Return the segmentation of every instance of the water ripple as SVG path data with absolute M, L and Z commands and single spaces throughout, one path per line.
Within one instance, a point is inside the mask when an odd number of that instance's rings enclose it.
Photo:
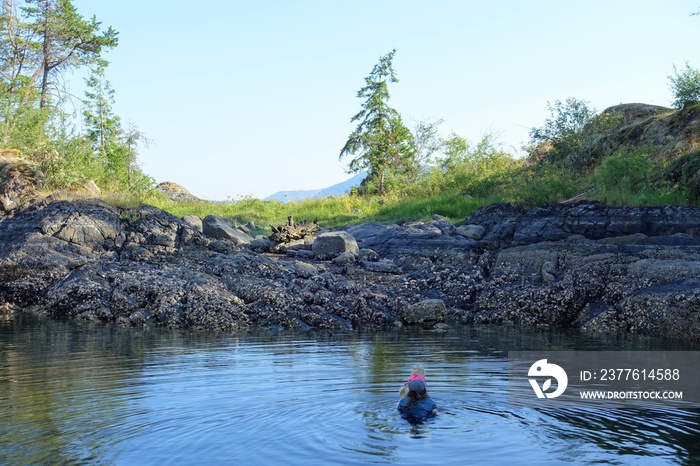
M 428 333 L 335 334 L 265 334 L 234 337 L 173 332 L 140 332 L 60 323 L 23 325 L 2 323 L 0 333 L 0 462 L 10 464 L 367 464 L 416 464 L 511 463 L 515 457 L 519 464 L 565 463 L 638 464 L 693 464 L 699 457 L 700 421 L 696 412 L 677 410 L 563 410 L 552 412 L 508 407 L 506 349 L 569 346 L 572 336 L 547 333 L 541 340 L 529 333 L 489 328 L 448 335 Z M 397 413 L 398 390 L 415 363 L 425 365 L 430 393 L 440 407 L 440 415 L 423 423 L 411 424 Z M 629 347 L 629 343 L 593 341 L 592 347 L 610 349 Z

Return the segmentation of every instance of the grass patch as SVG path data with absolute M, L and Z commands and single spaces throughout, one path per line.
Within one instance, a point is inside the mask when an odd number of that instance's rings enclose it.
M 480 207 L 501 200 L 496 198 L 486 199 L 480 199 L 461 194 L 445 194 L 441 195 L 435 195 L 423 198 L 406 198 L 387 203 L 374 215 L 370 216 L 365 220 L 383 223 L 398 223 L 410 221 L 430 221 L 435 213 L 448 218 L 452 223 L 459 223 Z
M 621 189 L 602 189 L 591 194 L 590 199 L 599 201 L 604 203 L 625 206 L 643 206 L 667 204 L 678 205 L 693 205 L 691 197 L 687 192 L 672 189 L 651 191 L 645 190 L 634 192 Z
M 200 202 L 196 203 L 178 203 L 159 197 L 148 199 L 148 203 L 180 217 L 191 214 L 203 218 L 211 214 L 225 217 L 236 218 L 242 225 L 251 221 L 266 232 L 270 231 L 268 226 L 286 223 L 290 214 L 297 221 L 318 219 L 320 226 L 332 229 L 363 222 L 394 223 L 431 220 L 434 214 L 443 215 L 453 222 L 461 222 L 479 207 L 501 200 L 496 198 L 490 199 L 478 199 L 460 194 L 451 194 L 417 198 L 344 196 L 284 203 L 277 201 L 264 201 L 256 199 L 246 199 L 229 203 Z M 133 206 L 134 202 L 130 200 L 128 205 Z
M 321 226 L 328 228 L 336 228 L 359 222 L 368 217 L 374 215 L 380 210 L 381 206 L 379 199 L 353 196 L 343 196 L 284 203 L 277 201 L 264 201 L 256 199 L 245 199 L 228 203 L 214 203 L 210 202 L 192 203 L 178 203 L 163 199 L 156 199 L 152 204 L 179 217 L 190 214 L 203 218 L 210 214 L 238 219 L 239 223 L 247 223 L 251 221 L 269 232 L 269 225 L 279 225 L 287 222 L 288 216 L 292 216 L 296 221 L 312 221 L 316 218 Z

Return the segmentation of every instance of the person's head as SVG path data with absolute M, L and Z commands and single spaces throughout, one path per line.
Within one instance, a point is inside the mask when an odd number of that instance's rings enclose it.
M 408 395 L 414 400 L 416 400 L 424 398 L 428 398 L 427 390 L 427 386 L 424 380 L 418 379 L 414 379 L 408 382 L 407 388 L 409 389 Z
M 414 366 L 411 373 L 411 376 L 418 376 L 423 378 L 424 380 L 425 378 L 425 372 L 423 367 L 421 366 Z
M 411 380 L 418 378 L 425 381 L 425 372 L 423 366 L 414 366 L 411 372 L 411 375 L 408 381 L 405 382 L 402 386 L 399 391 L 400 396 L 403 398 L 408 396 L 409 390 L 408 385 Z

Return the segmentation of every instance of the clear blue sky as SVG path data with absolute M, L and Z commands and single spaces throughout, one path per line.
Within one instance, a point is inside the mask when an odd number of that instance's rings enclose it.
M 409 126 L 421 119 L 443 119 L 442 130 L 445 135 L 452 131 L 475 142 L 486 132 L 498 133 L 504 146 L 519 150 L 528 139 L 529 128 L 541 126 L 548 115 L 547 102 L 573 97 L 589 101 L 598 110 L 621 103 L 639 102 L 668 106 L 672 100 L 667 76 L 687 61 L 695 68 L 700 68 L 700 16 L 689 16 L 700 9 L 700 0 L 571 1 L 565 0 L 422 1 L 400 0 L 266 0 L 246 1 L 122 0 L 116 1 L 74 0 L 79 12 L 119 31 L 121 44 L 105 56 L 111 63 L 106 74 L 116 92 L 115 110 L 125 122 L 132 122 L 155 143 L 140 155 L 143 169 L 158 181 L 175 181 L 202 198 L 220 200 L 247 195 L 261 198 L 280 190 L 322 188 L 350 178 L 337 155 L 354 127 L 350 120 L 362 105 L 356 94 L 379 57 L 396 48 L 394 63 L 400 82 L 391 86 L 391 105 L 399 111 Z

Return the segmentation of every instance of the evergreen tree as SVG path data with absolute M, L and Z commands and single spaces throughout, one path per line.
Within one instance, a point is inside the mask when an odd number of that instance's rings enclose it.
M 342 159 L 347 156 L 353 156 L 347 170 L 353 174 L 366 169 L 368 173 L 367 181 L 376 183 L 379 194 L 384 192 L 387 175 L 399 175 L 416 168 L 415 147 L 412 133 L 403 123 L 400 114 L 386 103 L 390 98 L 388 90 L 388 82 L 394 83 L 398 82 L 392 63 L 396 49 L 381 58 L 368 77 L 365 78 L 365 86 L 358 91 L 357 97 L 365 99 L 361 111 L 352 118 L 351 122 L 360 122 L 350 135 L 338 157 Z
M 88 21 L 78 14 L 71 0 L 26 0 L 28 6 L 23 9 L 30 22 L 29 27 L 35 35 L 40 55 L 38 66 L 31 78 L 40 88 L 40 107 L 46 107 L 50 101 L 49 90 L 56 73 L 63 69 L 95 64 L 99 60 L 104 49 L 115 48 L 118 42 L 117 33 L 111 26 L 105 32 L 100 32 L 101 24 L 94 16 Z
M 114 91 L 105 77 L 106 62 L 100 61 L 92 71 L 90 77 L 86 79 L 87 89 L 85 93 L 86 98 L 83 113 L 87 136 L 92 143 L 95 150 L 100 156 L 106 159 L 110 148 L 116 144 L 121 130 L 120 118 L 113 113 L 112 108 L 114 101 Z
M 107 63 L 103 60 L 98 60 L 97 65 L 86 82 L 88 88 L 85 92 L 85 97 L 83 115 L 87 138 L 91 142 L 94 152 L 104 168 L 104 179 L 101 184 L 115 188 L 138 189 L 144 188 L 149 182 L 142 182 L 147 179 L 140 171 L 137 164 L 138 147 L 140 143 L 148 144 L 148 139 L 134 126 L 130 124 L 126 131 L 122 128 L 120 116 L 115 115 L 112 108 L 114 104 L 114 91 L 105 75 Z

